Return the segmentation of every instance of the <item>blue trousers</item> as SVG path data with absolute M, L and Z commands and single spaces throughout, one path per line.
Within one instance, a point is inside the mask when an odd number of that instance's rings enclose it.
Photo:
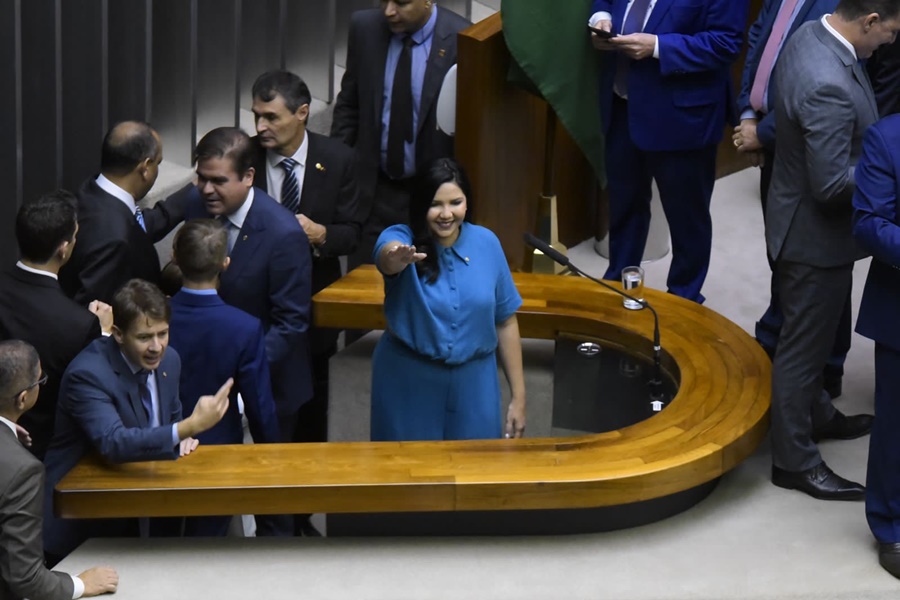
M 883 543 L 900 543 L 900 440 L 897 435 L 900 430 L 900 353 L 882 344 L 875 343 L 875 418 L 870 438 L 866 487 L 866 515 L 871 530 L 877 540 Z
M 500 392 L 495 352 L 457 365 L 450 365 L 430 359 L 408 348 L 389 333 L 384 333 L 374 351 L 372 362 L 371 441 L 451 440 L 499 438 L 501 433 Z
M 670 293 L 701 303 L 705 300 L 700 292 L 708 270 L 711 250 L 712 224 L 709 207 L 715 179 L 716 146 L 680 151 L 644 151 L 633 145 L 629 131 L 627 101 L 615 98 L 607 137 L 606 160 L 610 209 L 610 263 L 604 279 L 619 280 L 624 267 L 641 263 L 649 229 L 652 193 L 651 182 L 655 180 L 660 193 L 660 198 L 669 226 L 672 243 L 672 260 L 666 284 Z

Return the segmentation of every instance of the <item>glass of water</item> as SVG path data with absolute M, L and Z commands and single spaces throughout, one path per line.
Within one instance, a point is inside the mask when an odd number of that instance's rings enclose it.
M 621 273 L 623 289 L 625 292 L 638 299 L 643 300 L 644 282 L 644 270 L 639 266 L 628 266 L 623 269 Z M 636 301 L 628 298 L 623 298 L 623 305 L 626 309 L 633 310 L 639 310 L 643 308 L 643 305 Z

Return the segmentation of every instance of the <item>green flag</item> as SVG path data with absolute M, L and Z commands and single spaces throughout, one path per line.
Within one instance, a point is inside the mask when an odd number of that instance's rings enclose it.
M 590 16 L 592 0 L 502 0 L 501 9 L 505 41 L 514 60 L 543 98 L 550 104 L 561 122 L 590 162 L 601 184 L 605 186 L 604 139 L 601 130 L 598 95 L 599 53 L 593 48 L 586 25 Z

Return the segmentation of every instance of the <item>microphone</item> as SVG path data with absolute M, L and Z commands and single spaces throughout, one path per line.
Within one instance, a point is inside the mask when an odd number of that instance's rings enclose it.
M 652 388 L 651 396 L 654 400 L 661 399 L 662 394 L 661 389 L 662 385 L 661 372 L 661 350 L 659 320 L 657 312 L 646 300 L 637 298 L 613 286 L 602 280 L 592 277 L 578 268 L 564 255 L 539 238 L 530 233 L 526 232 L 523 237 L 526 244 L 538 250 L 555 262 L 569 269 L 573 272 L 594 282 L 626 298 L 636 302 L 650 311 L 654 318 L 653 344 L 654 356 L 654 372 L 653 379 L 649 382 Z

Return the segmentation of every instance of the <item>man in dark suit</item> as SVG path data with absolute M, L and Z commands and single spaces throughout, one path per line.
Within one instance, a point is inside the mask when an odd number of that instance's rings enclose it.
M 77 192 L 80 233 L 79 243 L 69 262 L 60 273 L 60 283 L 66 294 L 83 306 L 95 299 L 108 303 L 118 288 L 133 277 L 158 284 L 160 275 L 159 259 L 153 244 L 167 235 L 183 218 L 183 195 L 179 193 L 149 209 L 139 209 L 138 204 L 147 194 L 156 180 L 162 156 L 162 143 L 157 133 L 146 123 L 126 121 L 112 127 L 103 140 L 100 175 L 85 182 Z
M 805 22 L 817 20 L 834 10 L 839 0 L 767 0 L 748 32 L 748 47 L 738 100 L 741 122 L 734 130 L 733 141 L 738 153 L 747 155 L 753 164 L 760 167 L 760 196 L 762 208 L 765 215 L 774 160 L 775 144 L 775 122 L 774 107 L 778 92 L 772 72 L 786 40 Z M 851 299 L 848 295 L 832 351 L 823 373 L 824 386 L 832 399 L 841 396 L 843 367 L 851 342 Z M 779 297 L 773 257 L 767 257 L 772 271 L 769 306 L 756 324 L 756 338 L 770 356 L 774 356 L 783 319 L 779 305 Z
M 873 256 L 859 312 L 856 329 L 858 333 L 875 341 L 875 418 L 870 439 L 866 495 L 866 513 L 869 525 L 879 545 L 879 559 L 882 566 L 894 576 L 900 578 L 900 446 L 897 442 L 897 432 L 900 427 L 900 315 L 897 308 L 900 303 L 900 213 L 897 208 L 900 197 L 900 115 L 893 115 L 879 121 L 868 130 L 864 137 L 862 153 L 856 171 L 856 189 L 852 200 L 855 210 L 854 239 Z
M 261 320 L 266 333 L 266 348 L 282 441 L 292 441 L 298 409 L 312 397 L 312 390 L 307 333 L 310 320 L 311 257 L 309 240 L 294 215 L 261 190 L 254 188 L 256 152 L 251 139 L 239 128 L 216 128 L 201 139 L 196 150 L 197 187 L 190 196 L 186 218 L 218 217 L 225 227 L 229 238 L 229 267 L 220 277 L 219 294 L 225 302 Z
M 173 247 L 173 262 L 178 265 L 183 276 L 183 288 L 171 298 L 170 345 L 183 358 L 180 394 L 183 412 L 189 413 L 206 390 L 229 378 L 234 382 L 225 416 L 217 425 L 196 437 L 202 444 L 243 444 L 243 430 L 238 398 L 240 393 L 254 443 L 278 443 L 280 437 L 265 350 L 265 335 L 259 320 L 236 308 L 225 304 L 216 292 L 219 276 L 228 266 L 227 237 L 220 223 L 209 219 L 195 219 L 183 225 L 176 235 Z M 213 516 L 186 518 L 185 536 L 225 536 L 227 532 L 231 516 Z
M 199 444 L 194 437 L 217 424 L 226 411 L 232 380 L 227 380 L 214 396 L 201 396 L 190 416 L 183 418 L 178 392 L 182 364 L 176 351 L 167 349 L 170 311 L 166 298 L 154 284 L 135 279 L 120 288 L 113 299 L 114 323 L 111 336 L 94 341 L 72 361 L 64 374 L 60 390 L 55 432 L 45 459 L 48 483 L 45 504 L 44 546 L 49 555 L 62 558 L 89 536 L 122 534 L 128 523 L 108 523 L 105 528 L 95 522 L 61 519 L 53 516 L 52 489 L 87 452 L 94 450 L 111 463 L 174 459 L 191 453 Z
M 300 408 L 311 399 L 313 390 L 307 333 L 310 321 L 311 260 L 309 239 L 293 214 L 264 192 L 254 187 L 256 150 L 251 139 L 241 129 L 224 127 L 212 130 L 201 139 L 196 148 L 197 189 L 191 195 L 186 218 L 218 217 L 228 232 L 230 266 L 220 277 L 219 294 L 225 302 L 261 320 L 266 333 L 266 350 L 282 443 L 294 440 Z M 258 534 L 285 536 L 293 535 L 294 527 L 287 515 L 273 515 L 263 520 L 263 530 L 257 518 Z
M 470 25 L 465 19 L 426 0 L 382 1 L 383 7 L 355 12 L 352 16 L 348 36 L 347 66 L 335 104 L 331 134 L 355 149 L 361 191 L 367 216 L 359 248 L 349 261 L 349 268 L 372 261 L 372 253 L 377 236 L 388 226 L 409 221 L 408 209 L 411 179 L 417 170 L 436 159 L 453 155 L 453 139 L 439 130 L 436 124 L 437 98 L 446 73 L 457 60 L 457 33 Z
M 860 155 L 863 133 L 878 117 L 873 91 L 859 60 L 868 58 L 879 45 L 892 41 L 900 22 L 900 0 L 841 0 L 834 13 L 799 28 L 783 49 L 775 75 L 779 93 L 775 108 L 778 141 L 766 216 L 768 253 L 775 258 L 784 321 L 772 368 L 772 408 L 773 484 L 802 491 L 816 498 L 830 500 L 863 499 L 865 487 L 834 474 L 822 459 L 815 442 L 824 439 L 851 439 L 867 434 L 871 427 L 871 415 L 845 416 L 835 409 L 822 386 L 822 373 L 851 287 L 853 263 L 864 255 L 852 238 L 851 223 L 855 165 Z
M 110 306 L 95 300 L 89 307 L 93 314 L 64 295 L 57 281 L 58 270 L 69 260 L 76 243 L 77 221 L 75 197 L 63 189 L 22 204 L 16 218 L 16 235 L 20 256 L 19 262 L 10 270 L 0 275 L 0 339 L 18 339 L 28 342 L 38 350 L 47 379 L 41 403 L 20 417 L 19 424 L 30 433 L 32 441 L 30 451 L 42 461 L 52 436 L 60 380 L 70 361 L 88 344 L 101 335 L 101 320 L 104 332 L 108 333 L 112 325 L 112 315 Z
M 253 139 L 257 147 L 254 182 L 256 186 L 295 213 L 312 246 L 312 295 L 339 279 L 342 275 L 339 257 L 349 255 L 357 248 L 364 216 L 362 212 L 352 150 L 341 142 L 306 130 L 311 98 L 307 85 L 297 75 L 284 71 L 270 71 L 258 77 L 253 86 L 253 110 L 258 135 Z M 311 327 L 309 333 L 315 395 L 300 410 L 294 442 L 325 442 L 327 438 L 328 362 L 337 349 L 338 330 Z
M 27 343 L 19 340 L 0 341 L 0 491 L 0 598 L 14 600 L 25 598 L 36 600 L 66 600 L 115 592 L 118 584 L 118 574 L 110 567 L 95 567 L 75 576 L 56 571 L 49 571 L 44 565 L 41 530 L 42 524 L 41 506 L 44 493 L 44 473 L 42 464 L 27 452 L 17 438 L 16 423 L 37 401 L 41 386 L 47 377 L 41 375 L 41 364 L 37 351 Z
M 610 264 L 603 278 L 619 280 L 623 268 L 641 263 L 649 227 L 652 179 L 656 181 L 672 237 L 672 261 L 667 281 L 668 292 L 702 303 L 701 289 L 708 270 L 713 226 L 708 208 L 715 179 L 716 150 L 726 122 L 732 118 L 732 95 L 729 66 L 739 56 L 748 10 L 748 0 L 634 0 L 594 0 L 590 22 L 596 28 L 616 32 L 618 36 L 607 40 L 591 33 L 595 48 L 609 52 L 609 65 L 601 73 L 600 109 L 607 138 L 606 156 L 610 207 Z

